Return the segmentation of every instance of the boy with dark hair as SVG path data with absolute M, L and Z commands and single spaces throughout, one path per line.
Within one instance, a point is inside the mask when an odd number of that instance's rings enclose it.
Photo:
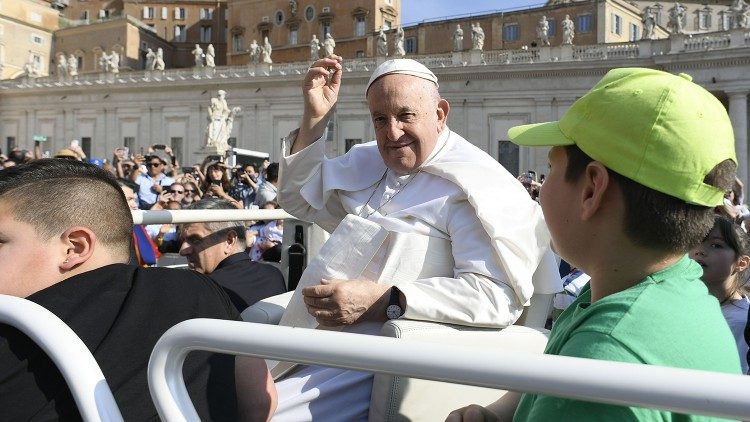
M 655 69 L 612 69 L 592 90 L 575 102 L 559 121 L 514 127 L 509 132 L 510 140 L 522 146 L 553 146 L 549 152 L 550 172 L 541 190 L 541 204 L 557 253 L 592 277 L 576 301 L 562 313 L 552 330 L 545 353 L 559 355 L 705 370 L 740 374 L 740 368 L 732 336 L 722 316 L 717 300 L 709 295 L 701 280 L 702 269 L 686 255 L 712 228 L 714 207 L 722 203 L 724 192 L 732 186 L 736 164 L 732 127 L 722 103 L 684 74 L 676 76 Z M 523 394 L 513 420 L 674 420 L 694 420 L 691 416 L 657 410 L 587 402 L 534 394 Z M 487 410 L 473 406 L 451 414 L 448 420 L 492 420 Z M 496 414 L 503 409 L 497 402 Z

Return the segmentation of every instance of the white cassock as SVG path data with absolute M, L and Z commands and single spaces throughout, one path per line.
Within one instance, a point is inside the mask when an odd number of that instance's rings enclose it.
M 503 328 L 515 322 L 533 293 L 531 278 L 544 254 L 549 253 L 549 235 L 539 207 L 515 178 L 487 154 L 446 128 L 439 137 L 433 152 L 417 172 L 402 177 L 387 169 L 374 142 L 355 146 L 345 155 L 331 159 L 325 158 L 325 141 L 318 140 L 300 152 L 283 158 L 281 162 L 279 200 L 285 210 L 300 219 L 314 222 L 331 233 L 348 214 L 354 214 L 378 224 L 398 238 L 425 239 L 422 245 L 429 245 L 430 252 L 422 255 L 419 265 L 438 268 L 440 272 L 415 270 L 413 274 L 428 274 L 428 277 L 404 280 L 402 274 L 412 270 L 414 258 L 400 259 L 400 253 L 414 248 L 401 246 L 399 254 L 390 254 L 387 241 L 368 266 L 366 273 L 375 274 L 374 281 L 397 285 L 406 298 L 407 306 L 403 318 L 472 326 Z M 273 420 L 286 421 L 324 420 L 329 421 L 367 420 L 372 375 L 330 368 L 306 367 L 276 382 L 280 403 Z M 377 334 L 380 324 L 354 324 L 343 331 Z M 285 141 L 287 148 L 296 137 L 294 132 Z

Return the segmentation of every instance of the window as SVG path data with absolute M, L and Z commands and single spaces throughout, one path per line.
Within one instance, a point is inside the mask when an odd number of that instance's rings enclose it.
M 655 24 L 658 25 L 662 25 L 662 14 L 663 6 L 657 3 L 650 7 L 651 8 L 654 15 Z
M 262 40 L 266 39 L 265 38 L 270 36 L 270 30 L 268 29 L 262 29 L 261 31 L 261 35 L 260 39 Z
M 166 20 L 168 17 L 168 8 L 166 7 L 162 7 L 161 12 L 161 18 L 162 20 Z
M 154 17 L 154 9 L 153 7 L 145 6 L 144 5 L 142 15 L 143 19 L 153 19 Z
M 200 11 L 200 19 L 205 20 L 212 20 L 213 18 L 213 8 L 201 8 Z
M 364 52 L 364 50 L 357 50 L 355 53 L 355 58 L 363 58 L 365 57 Z
M 391 29 L 392 27 L 392 22 L 389 20 L 384 20 L 383 29 L 385 31 L 387 31 Z
M 170 137 L 170 146 L 173 152 L 173 156 L 179 161 L 182 162 L 183 148 L 183 137 Z
M 135 141 L 135 137 L 124 137 L 123 140 L 123 146 L 129 150 L 130 151 L 134 151 Z
M 731 28 L 731 13 L 727 11 L 721 11 L 720 14 L 721 14 L 720 19 L 720 30 L 730 30 Z
M 276 25 L 281 25 L 284 21 L 284 15 L 283 11 L 279 10 L 275 13 L 274 17 Z
M 613 13 L 612 16 L 611 32 L 617 35 L 622 35 L 622 17 L 618 15 Z
M 6 136 L 6 151 L 10 151 L 14 148 L 16 147 L 16 138 L 12 136 L 8 136 L 7 138 Z
M 409 54 L 416 54 L 417 52 L 417 38 L 415 37 L 409 37 L 405 39 L 404 48 L 406 53 Z
M 315 15 L 315 10 L 313 6 L 308 6 L 305 8 L 305 12 L 304 14 L 306 21 L 310 22 L 311 21 L 314 19 Z
M 362 143 L 362 139 L 345 139 L 345 152 L 347 152 L 355 145 L 360 144 Z
M 84 64 L 82 56 L 78 56 L 77 59 L 78 65 L 78 69 L 83 69 L 83 64 Z
M 110 17 L 110 10 L 108 9 L 100 9 L 99 12 L 99 19 L 106 19 Z
M 185 42 L 186 38 L 186 32 L 185 25 L 175 25 L 174 30 L 174 41 L 179 42 Z
M 200 39 L 202 43 L 207 43 L 211 42 L 211 26 L 201 26 L 200 31 Z
M 84 152 L 86 156 L 91 157 L 91 137 L 81 137 L 81 148 Z
M 583 15 L 577 16 L 577 22 L 576 26 L 578 31 L 582 33 L 589 32 L 592 30 L 592 15 L 590 14 Z
M 324 40 L 326 35 L 331 32 L 331 24 L 330 20 L 326 20 L 321 22 L 321 33 L 320 37 L 321 41 Z
M 228 8 L 226 9 L 224 9 L 224 19 L 226 22 L 229 18 L 229 13 Z
M 244 38 L 242 34 L 234 34 L 232 37 L 232 41 L 233 51 L 238 52 L 242 52 L 244 49 L 243 44 Z
M 639 31 L 640 27 L 636 24 L 631 23 L 629 26 L 629 40 L 632 42 L 638 41 L 640 39 L 639 35 Z
M 699 11 L 698 19 L 699 29 L 705 30 L 710 29 L 712 23 L 711 20 L 711 14 L 712 10 L 709 8 L 705 8 Z
M 36 34 L 32 34 L 31 37 L 31 42 L 38 45 L 42 45 L 43 43 L 43 38 L 40 36 Z
M 289 38 L 289 44 L 292 45 L 296 45 L 298 42 L 298 29 L 295 27 L 291 28 L 290 27 Z
M 503 36 L 505 41 L 517 41 L 519 36 L 518 25 L 517 23 L 512 23 L 510 24 L 505 24 L 503 30 Z
M 87 10 L 83 10 L 81 13 L 80 18 L 81 20 L 88 21 L 89 19 L 89 11 Z
M 32 22 L 41 23 L 42 21 L 42 17 L 39 13 L 35 12 L 31 12 L 30 15 L 30 19 Z
M 550 37 L 555 36 L 556 32 L 556 21 L 553 19 L 548 19 L 548 36 Z
M 355 19 L 355 36 L 359 36 L 360 37 L 365 35 L 366 28 L 366 24 L 365 17 L 363 16 L 357 16 Z
M 187 12 L 185 8 L 180 7 L 176 7 L 174 13 L 174 18 L 178 20 L 185 20 L 187 17 Z

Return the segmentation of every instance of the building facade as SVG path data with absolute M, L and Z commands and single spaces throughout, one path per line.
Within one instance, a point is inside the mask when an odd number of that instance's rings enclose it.
M 0 72 L 0 79 L 4 79 L 17 77 L 25 73 L 27 64 L 33 64 L 41 77 L 50 74 L 50 59 L 53 48 L 53 33 L 58 27 L 58 11 L 52 8 L 48 2 L 37 0 L 17 0 L 0 2 L 0 64 L 2 68 Z

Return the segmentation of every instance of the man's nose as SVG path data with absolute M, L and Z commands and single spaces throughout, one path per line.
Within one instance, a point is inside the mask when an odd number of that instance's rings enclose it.
M 396 119 L 390 119 L 387 128 L 387 137 L 389 141 L 397 141 L 403 136 L 404 132 L 402 128 L 402 123 Z

